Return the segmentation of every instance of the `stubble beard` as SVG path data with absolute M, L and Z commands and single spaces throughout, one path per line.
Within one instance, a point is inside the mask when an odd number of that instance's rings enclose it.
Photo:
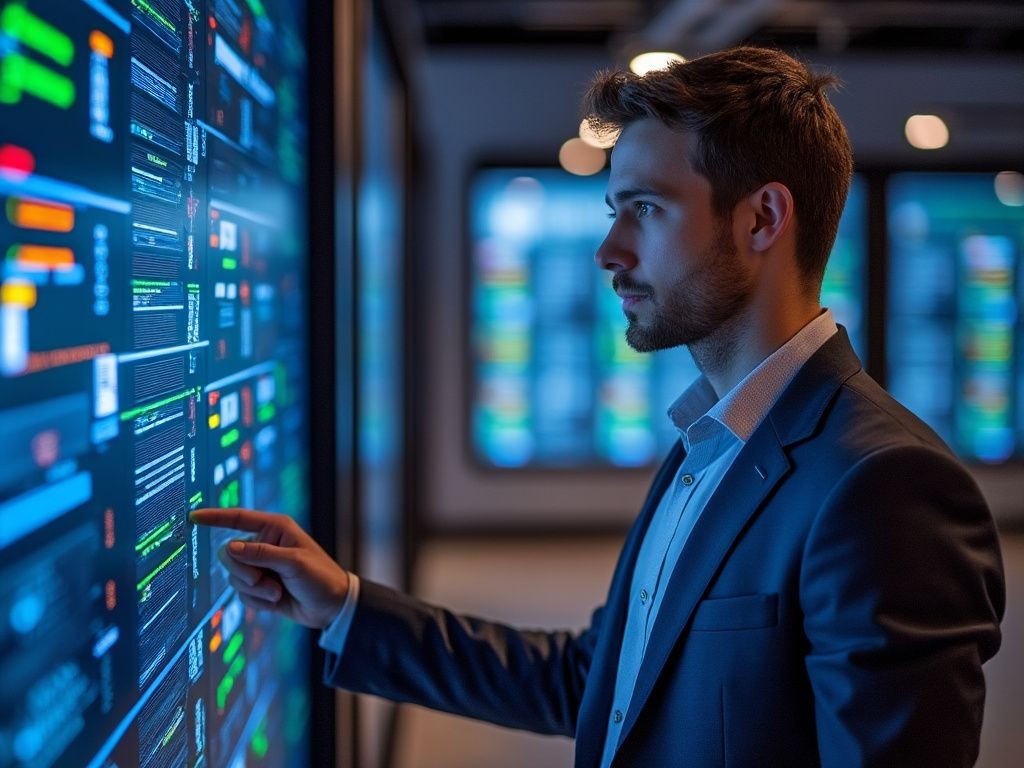
M 731 324 L 750 303 L 753 293 L 753 282 L 740 265 L 735 247 L 730 238 L 728 225 L 723 221 L 717 230 L 715 242 L 702 254 L 697 266 L 682 279 L 663 294 L 664 298 L 657 302 L 652 295 L 649 299 L 653 305 L 653 317 L 642 323 L 636 314 L 628 311 L 626 315 L 629 322 L 626 332 L 627 343 L 637 352 L 651 352 L 686 345 L 705 346 Z

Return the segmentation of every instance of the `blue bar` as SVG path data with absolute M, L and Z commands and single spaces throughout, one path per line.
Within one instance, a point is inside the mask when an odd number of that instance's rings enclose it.
M 130 34 L 131 29 L 130 22 L 114 10 L 102 0 L 83 0 L 85 4 L 91 7 L 98 13 L 106 18 L 126 34 Z
M 25 493 L 0 505 L 0 549 L 4 548 L 70 511 L 89 500 L 92 495 L 92 478 L 90 472 L 81 472 L 68 478 Z

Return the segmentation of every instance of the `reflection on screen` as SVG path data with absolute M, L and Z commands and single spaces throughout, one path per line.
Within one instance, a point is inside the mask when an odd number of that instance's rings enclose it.
M 556 169 L 493 168 L 477 172 L 470 190 L 470 232 L 472 247 L 472 358 L 474 386 L 471 422 L 474 455 L 486 465 L 498 467 L 644 466 L 656 461 L 679 436 L 665 412 L 700 373 L 685 347 L 641 355 L 627 346 L 621 302 L 611 289 L 611 274 L 595 267 L 593 256 L 610 227 L 604 198 L 607 176 L 578 177 Z M 854 184 L 824 282 L 822 300 L 848 329 L 858 351 L 865 349 L 866 210 L 864 183 L 858 176 Z
M 1020 312 L 1024 296 L 1024 281 L 1021 276 L 1021 254 L 1024 241 L 1024 196 L 1018 174 L 963 174 L 920 173 L 895 175 L 887 185 L 890 257 L 888 348 L 888 383 L 890 392 L 928 423 L 965 459 L 996 464 L 1024 454 L 1024 333 Z
M 361 552 L 360 572 L 375 581 L 399 588 L 402 581 L 401 517 L 403 509 L 401 451 L 403 440 L 403 306 L 405 199 L 405 112 L 394 66 L 388 57 L 385 38 L 378 27 L 373 30 L 364 72 L 365 92 L 364 130 L 365 139 L 358 211 L 360 264 L 360 453 L 363 475 L 361 516 L 365 545 Z
M 0 592 L 0 767 L 305 765 L 307 708 L 305 636 L 297 627 L 245 609 L 229 587 L 215 550 L 226 537 L 188 524 L 187 513 L 198 506 L 250 505 L 306 518 L 305 285 L 305 61 L 302 3 L 260 0 L 0 0 Z

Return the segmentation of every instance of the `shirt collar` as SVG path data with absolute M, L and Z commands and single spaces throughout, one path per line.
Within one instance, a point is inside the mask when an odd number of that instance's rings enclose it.
M 788 341 L 764 360 L 719 401 L 708 379 L 702 375 L 669 407 L 668 415 L 677 429 L 684 433 L 705 414 L 723 425 L 741 441 L 746 442 L 771 408 L 778 397 L 805 363 L 838 329 L 831 311 L 827 308 Z

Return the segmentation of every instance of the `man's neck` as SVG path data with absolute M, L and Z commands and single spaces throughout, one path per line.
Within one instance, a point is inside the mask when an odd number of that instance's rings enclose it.
M 689 350 L 700 370 L 711 384 L 717 396 L 721 399 L 762 362 L 792 338 L 823 311 L 818 301 L 778 312 L 768 318 L 753 305 L 725 323 L 711 335 L 689 346 Z

